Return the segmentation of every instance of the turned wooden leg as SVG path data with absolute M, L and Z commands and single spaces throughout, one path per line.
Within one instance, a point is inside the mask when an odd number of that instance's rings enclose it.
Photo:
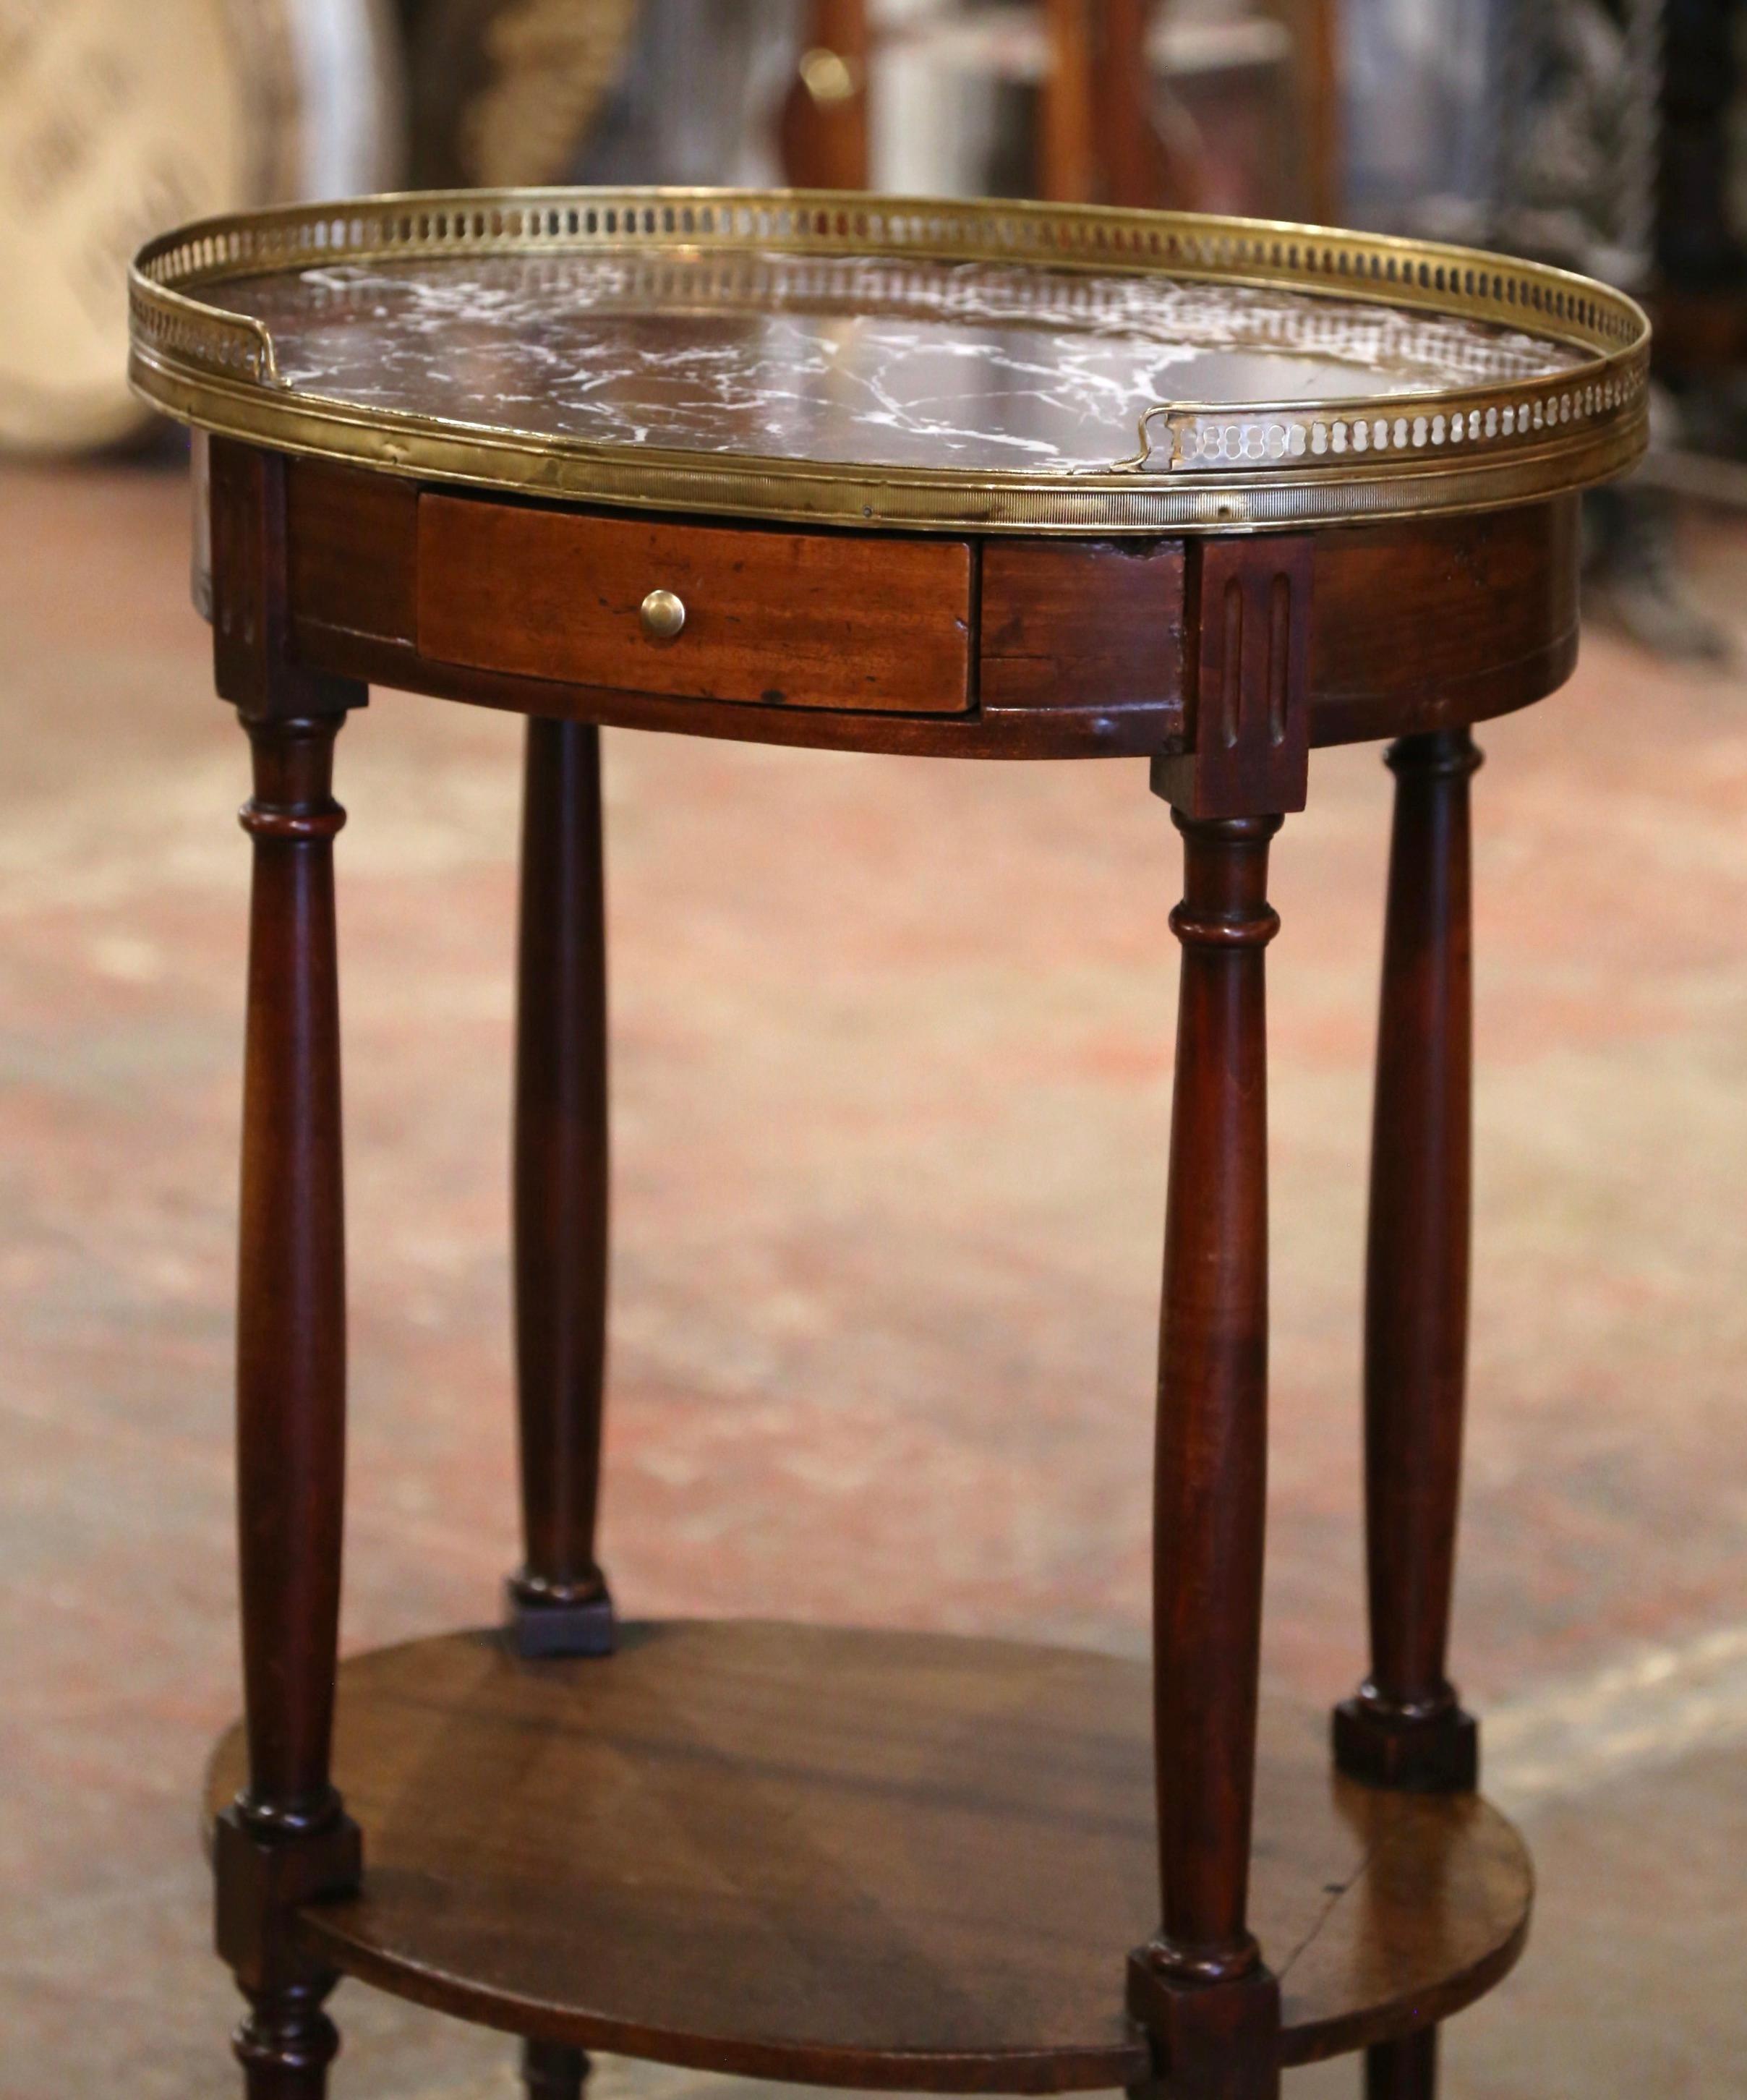
M 1470 1246 L 1471 999 L 1468 782 L 1481 760 L 1466 730 L 1405 737 L 1387 755 L 1397 782 L 1390 867 L 1374 1110 L 1365 1321 L 1365 1487 L 1371 1668 L 1364 1685 L 1335 1715 L 1336 1762 L 1348 1774 L 1371 1784 L 1430 1791 L 1470 1789 L 1477 1783 L 1478 1734 L 1446 1674 L 1460 1480 Z M 1436 2032 L 1429 2029 L 1368 2053 L 1367 2100 L 1432 2100 L 1436 2081 Z
M 1434 2100 L 1437 2081 L 1438 2029 L 1432 2026 L 1396 2041 L 1374 2046 L 1366 2052 L 1365 2100 Z
M 1365 1317 L 1365 1443 L 1371 1671 L 1358 1693 L 1335 1713 L 1335 1754 L 1343 1771 L 1374 1784 L 1429 1790 L 1471 1789 L 1477 1778 L 1477 1732 L 1445 1675 L 1459 1491 L 1467 1311 L 1470 1210 L 1471 1012 L 1468 783 L 1480 759 L 1466 730 L 1403 738 L 1387 754 L 1398 781 L 1389 880 L 1375 1098 Z
M 523 2043 L 522 2076 L 528 2100 L 581 2100 L 582 2090 L 590 2070 L 590 2060 L 583 2050 L 560 2044 L 549 2043 L 530 2039 Z
M 292 1944 L 286 1925 L 295 1905 L 357 1885 L 360 1842 L 329 1777 L 340 1586 L 345 1427 L 345 1315 L 339 1047 L 331 842 L 345 819 L 329 792 L 333 739 L 342 717 L 250 721 L 255 791 L 240 819 L 254 840 L 242 1157 L 237 1385 L 240 1546 L 249 1781 L 216 1828 L 218 1941 L 252 2008 L 235 2040 L 250 2100 L 320 2100 L 338 2038 L 322 2006 L 334 1979 Z
M 531 718 L 527 730 L 514 1162 L 514 1283 L 524 1564 L 509 1582 L 510 1626 L 517 1648 L 526 1656 L 604 1655 L 614 1646 L 613 1607 L 595 1553 L 605 1352 L 608 1252 L 608 1164 L 606 976 L 598 732 L 593 726 Z
M 1129 2009 L 1156 2036 L 1171 2100 L 1261 2100 L 1278 2093 L 1279 1991 L 1246 1923 L 1255 1752 L 1265 1493 L 1268 1302 L 1264 951 L 1278 924 L 1265 898 L 1268 846 L 1279 817 L 1197 818 L 1174 814 L 1185 843 L 1185 893 L 1171 921 L 1183 948 L 1167 1207 L 1155 1471 L 1154 1668 L 1162 1922 L 1159 1935 L 1130 1957 Z

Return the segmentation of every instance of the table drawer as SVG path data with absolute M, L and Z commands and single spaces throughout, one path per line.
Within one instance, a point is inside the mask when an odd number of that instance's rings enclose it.
M 937 714 L 970 708 L 972 550 L 966 542 L 698 526 L 554 511 L 426 493 L 418 510 L 417 620 L 419 653 L 435 660 L 567 682 L 688 698 L 821 709 Z M 683 624 L 671 636 L 659 631 L 673 606 L 650 594 L 667 593 L 683 608 Z

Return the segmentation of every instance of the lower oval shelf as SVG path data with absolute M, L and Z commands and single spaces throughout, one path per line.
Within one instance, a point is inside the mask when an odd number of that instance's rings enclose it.
M 489 1632 L 454 1635 L 357 1657 L 341 1670 L 335 1776 L 366 1839 L 363 1891 L 302 1911 L 298 1935 L 336 1968 L 415 2001 L 510 2032 L 697 2067 L 805 2082 L 925 2091 L 1042 2092 L 1132 2085 L 1147 2074 L 1144 2045 L 1123 2011 L 1125 1955 L 1157 1926 L 1149 1674 L 1141 1665 L 1091 1652 L 982 1639 L 738 1621 L 633 1624 L 612 1659 L 523 1662 Z M 1468 2004 L 1509 1970 L 1525 1936 L 1533 1888 L 1528 1856 L 1511 1825 L 1477 1797 L 1388 1794 L 1335 1776 L 1314 1716 L 1264 1710 L 1251 1921 L 1283 1987 L 1285 2062 L 1296 2065 L 1406 2032 Z M 232 1798 L 244 1774 L 240 1730 L 218 1745 L 208 1788 L 210 1814 Z

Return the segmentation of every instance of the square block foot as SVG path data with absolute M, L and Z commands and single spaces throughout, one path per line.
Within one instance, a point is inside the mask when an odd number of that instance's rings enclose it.
M 1161 1968 L 1156 1949 L 1147 1946 L 1130 1954 L 1127 1974 L 1127 2009 L 1150 2038 L 1156 2071 L 1151 2083 L 1129 2089 L 1134 2100 L 1280 2100 L 1282 2025 L 1278 1979 L 1260 1961 L 1242 1976 L 1228 1981 L 1202 1983 L 1175 1980 Z
M 282 1834 L 264 1834 L 250 1826 L 234 1801 L 220 1811 L 214 1823 L 212 1853 L 216 1895 L 215 1945 L 245 1991 L 268 1992 L 307 1982 L 323 1971 L 295 1946 L 289 1931 L 293 1912 L 301 1906 L 356 1890 L 362 1875 L 362 1845 L 360 1828 L 343 1812 L 335 1795 L 332 1815 L 317 1828 Z
M 1425 1793 L 1475 1791 L 1479 1780 L 1478 1726 L 1474 1718 L 1457 1705 L 1425 1718 L 1395 1716 L 1358 1696 L 1342 1702 L 1334 1710 L 1332 1732 L 1335 1762 L 1343 1775 L 1380 1788 Z
M 616 1645 L 616 1620 L 611 1596 L 603 1588 L 598 1595 L 570 1602 L 531 1593 L 518 1578 L 511 1577 L 506 1585 L 506 1639 L 513 1652 L 525 1660 L 606 1657 L 613 1653 Z

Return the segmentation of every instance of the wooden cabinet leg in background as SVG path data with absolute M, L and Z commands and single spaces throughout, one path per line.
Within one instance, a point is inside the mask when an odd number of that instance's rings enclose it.
M 1037 160 L 1038 194 L 1053 201 L 1101 203 L 1139 209 L 1193 204 L 1196 170 L 1179 164 L 1160 136 L 1154 112 L 1156 88 L 1148 42 L 1155 0 L 1044 0 L 1048 57 L 1041 90 Z
M 528 2100 L 580 2100 L 591 2067 L 589 2058 L 582 2049 L 562 2045 L 527 2039 L 523 2045 L 522 2077 Z
M 1176 811 L 1185 846 L 1185 890 L 1171 923 L 1183 946 L 1167 1207 L 1155 1466 L 1154 1669 L 1162 1922 L 1159 1935 L 1130 1957 L 1129 2010 L 1153 2034 L 1170 2100 L 1268 2100 L 1278 2091 L 1279 1992 L 1246 1923 L 1255 1754 L 1266 1474 L 1268 1313 L 1267 1124 L 1264 953 L 1279 923 L 1265 896 L 1268 847 L 1279 817 L 1193 818 Z
M 320 2100 L 339 2040 L 323 2004 L 335 1979 L 293 1945 L 287 1926 L 295 1905 L 358 1884 L 360 1839 L 329 1776 L 340 1590 L 345 1433 L 345 1299 L 339 1047 L 332 842 L 345 817 L 329 792 L 333 739 L 343 716 L 322 718 L 250 720 L 255 790 L 240 818 L 254 841 L 242 1158 L 237 1388 L 240 1542 L 249 1780 L 218 1820 L 214 1841 L 218 1946 L 252 2006 L 235 2040 L 250 2100 Z
M 1365 1443 L 1371 1670 L 1357 1694 L 1335 1710 L 1334 1746 L 1340 1769 L 1370 1784 L 1427 1791 L 1472 1789 L 1478 1780 L 1477 1731 L 1446 1675 L 1459 1495 L 1467 1319 L 1471 1133 L 1471 956 L 1468 783 L 1481 760 L 1467 730 L 1457 730 L 1402 738 L 1387 755 L 1396 778 L 1376 1078 L 1365 1313 Z M 1366 2071 L 1368 2100 L 1429 2100 L 1436 2085 L 1436 2037 L 1430 2032 L 1373 2049 Z
M 872 40 L 867 0 L 810 0 L 803 15 L 797 73 L 779 114 L 778 134 L 785 182 L 796 188 L 862 190 L 869 187 L 870 143 L 869 71 Z
M 605 1655 L 614 1647 L 613 1606 L 595 1555 L 605 1360 L 608 1250 L 608 1114 L 603 872 L 598 730 L 592 725 L 531 718 L 527 727 L 514 1150 L 514 1265 L 524 1564 L 509 1582 L 510 1628 L 518 1652 L 530 1657 Z

